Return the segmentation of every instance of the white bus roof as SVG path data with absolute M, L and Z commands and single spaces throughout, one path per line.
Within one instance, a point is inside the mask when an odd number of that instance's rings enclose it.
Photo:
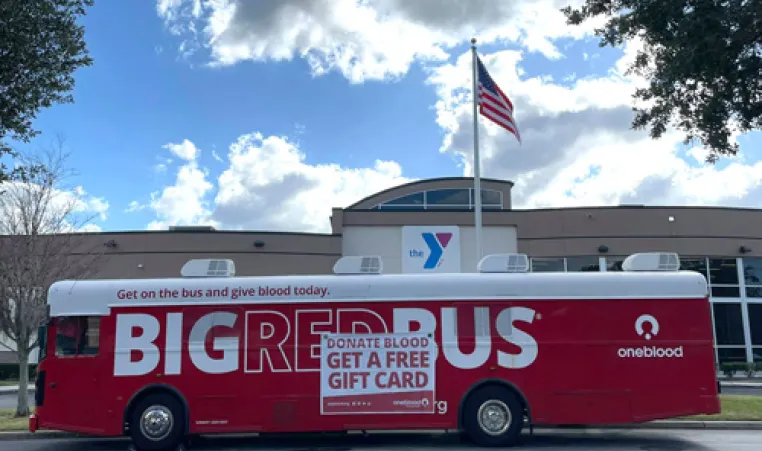
M 568 273 L 463 273 L 441 274 L 335 275 L 310 275 L 215 278 L 184 278 L 60 281 L 52 284 L 48 293 L 48 302 L 51 316 L 84 315 L 108 315 L 111 307 L 123 307 L 216 304 L 262 304 L 295 303 L 411 301 L 418 302 L 444 300 L 571 300 L 628 299 L 693 299 L 707 297 L 707 282 L 701 274 L 690 271 L 664 272 L 590 272 Z M 290 292 L 272 295 L 261 295 L 259 287 L 284 290 L 290 286 Z M 187 295 L 199 289 L 203 293 L 199 297 Z M 245 293 L 233 300 L 233 291 Z M 125 298 L 124 293 L 133 293 Z

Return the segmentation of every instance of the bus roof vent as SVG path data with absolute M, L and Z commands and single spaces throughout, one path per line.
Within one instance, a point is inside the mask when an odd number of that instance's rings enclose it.
M 524 273 L 529 271 L 529 260 L 527 254 L 515 253 L 507 253 L 505 254 L 491 254 L 484 257 L 480 260 L 477 266 L 478 272 L 485 273 Z
M 677 253 L 655 252 L 649 253 L 639 253 L 633 254 L 627 257 L 622 264 L 623 271 L 678 271 L 680 268 L 680 260 Z
M 181 270 L 181 275 L 184 277 L 231 277 L 235 276 L 235 265 L 233 260 L 227 259 L 193 259 L 185 263 Z
M 339 259 L 334 265 L 333 270 L 335 274 L 381 274 L 383 269 L 383 264 L 380 256 L 346 256 Z

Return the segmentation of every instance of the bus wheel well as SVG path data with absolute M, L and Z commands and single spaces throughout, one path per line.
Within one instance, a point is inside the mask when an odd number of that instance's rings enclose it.
M 142 399 L 149 395 L 158 394 L 165 394 L 174 397 L 182 405 L 184 418 L 184 427 L 187 432 L 189 429 L 189 408 L 186 400 L 182 394 L 175 388 L 169 385 L 155 384 L 143 388 L 133 395 L 127 405 L 123 413 L 123 434 L 126 435 L 128 434 L 129 423 L 134 409 Z
M 501 379 L 486 379 L 476 383 L 469 388 L 461 399 L 458 408 L 458 429 L 462 429 L 464 416 L 465 415 L 464 408 L 466 402 L 471 395 L 481 389 L 487 387 L 499 387 L 507 389 L 517 396 L 523 407 L 526 416 L 531 425 L 531 410 L 528 402 L 525 396 L 517 386 L 511 382 Z

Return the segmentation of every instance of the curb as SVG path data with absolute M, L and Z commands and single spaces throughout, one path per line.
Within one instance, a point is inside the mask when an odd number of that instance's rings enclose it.
M 562 432 L 583 431 L 587 432 L 609 430 L 739 430 L 762 430 L 762 421 L 699 421 L 687 420 L 683 421 L 666 420 L 641 423 L 625 424 L 578 426 L 535 426 L 534 431 L 555 431 Z M 60 431 L 39 431 L 35 433 L 24 431 L 11 431 L 9 432 L 0 432 L 0 441 L 18 440 L 52 439 L 81 439 L 114 440 L 125 440 L 125 437 L 106 437 L 92 436 Z M 436 433 L 448 434 L 443 430 L 426 430 L 414 431 L 409 430 L 405 431 L 375 431 L 369 432 L 370 435 L 397 434 L 403 434 L 420 435 Z M 253 433 L 233 434 L 220 434 L 203 435 L 204 437 L 221 439 L 226 437 L 247 436 L 257 436 Z M 528 433 L 529 429 L 525 427 L 525 432 Z
M 721 387 L 736 388 L 736 387 L 741 388 L 751 388 L 762 389 L 762 383 L 737 382 L 726 382 L 720 384 Z
M 5 387 L 0 387 L 0 394 L 14 394 L 18 393 L 19 389 L 17 386 L 3 386 Z M 28 393 L 34 393 L 36 389 L 35 389 L 34 385 L 30 385 L 27 389 Z
M 26 440 L 52 439 L 69 438 L 80 438 L 79 434 L 60 431 L 40 431 L 33 433 L 26 431 L 9 431 L 7 432 L 0 432 L 0 441 L 7 441 L 11 440 L 15 441 Z
M 560 426 L 552 427 L 543 427 L 539 426 L 535 428 L 541 430 L 547 429 L 566 430 L 581 430 L 640 429 L 654 430 L 659 429 L 663 430 L 676 429 L 689 429 L 693 430 L 697 429 L 714 430 L 762 430 L 762 421 L 709 421 L 687 420 L 660 420 L 651 422 L 628 424 L 596 425 L 576 427 L 564 427 Z

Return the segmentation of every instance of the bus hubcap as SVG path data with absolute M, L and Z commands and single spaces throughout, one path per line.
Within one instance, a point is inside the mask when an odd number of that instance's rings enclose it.
M 171 411 L 165 407 L 156 405 L 150 407 L 144 411 L 141 420 L 140 428 L 143 435 L 148 438 L 155 441 L 160 441 L 170 434 L 173 424 L 173 419 Z
M 511 423 L 511 414 L 507 405 L 501 401 L 497 400 L 491 400 L 482 404 L 478 412 L 478 418 L 479 424 L 483 431 L 490 435 L 498 435 L 504 433 L 509 427 Z

